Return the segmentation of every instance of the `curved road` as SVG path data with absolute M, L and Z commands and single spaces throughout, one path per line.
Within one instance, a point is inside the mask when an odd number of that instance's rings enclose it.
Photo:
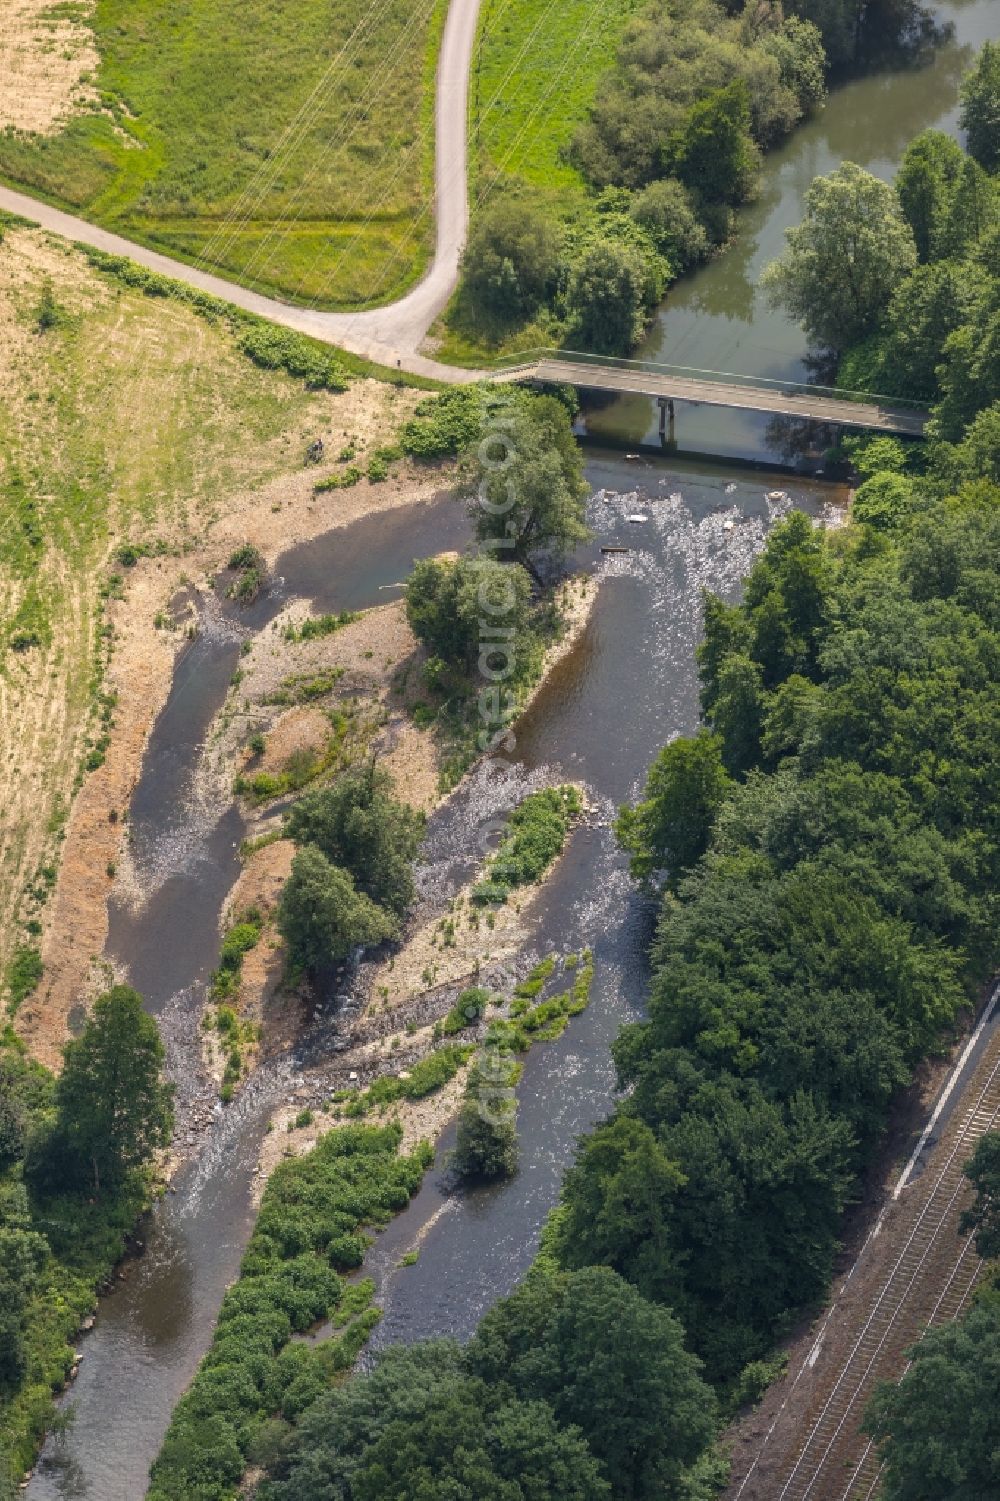
M 451 383 L 464 383 L 475 379 L 480 372 L 459 370 L 416 353 L 429 328 L 447 303 L 457 281 L 460 259 L 468 228 L 468 192 L 467 133 L 469 81 L 481 0 L 451 0 L 444 30 L 437 72 L 435 158 L 436 244 L 432 266 L 417 286 L 399 301 L 384 307 L 347 315 L 293 307 L 152 250 L 12 189 L 0 186 L 0 208 L 32 220 L 51 232 L 112 254 L 127 256 L 142 266 L 227 301 L 250 312 L 378 362 Z

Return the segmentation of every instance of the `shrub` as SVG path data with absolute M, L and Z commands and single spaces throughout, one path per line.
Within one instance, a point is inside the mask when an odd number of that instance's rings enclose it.
M 442 1030 L 445 1036 L 451 1036 L 473 1025 L 484 1017 L 490 998 L 490 992 L 482 987 L 471 987 L 462 992 L 442 1022 Z
M 581 808 L 579 793 L 571 785 L 531 793 L 510 815 L 507 830 L 496 854 L 487 866 L 486 878 L 473 889 L 472 898 L 477 905 L 499 904 L 505 901 L 513 888 L 538 881 L 562 849 L 571 825 Z
M 236 572 L 236 577 L 227 591 L 228 597 L 237 599 L 241 604 L 250 604 L 258 595 L 266 580 L 266 564 L 260 551 L 250 543 L 245 543 L 232 552 L 226 567 Z
M 331 475 L 314 485 L 314 493 L 319 494 L 343 488 L 351 487 L 359 482 L 364 477 L 361 469 L 356 465 L 351 464 L 341 471 Z
M 482 431 L 485 393 L 477 386 L 463 386 L 454 388 L 419 403 L 412 418 L 402 425 L 399 436 L 399 446 L 407 455 L 424 460 L 461 454 L 478 442 Z
M 8 965 L 6 979 L 10 1010 L 12 1014 L 36 988 L 42 978 L 43 968 L 40 952 L 37 948 L 25 944 L 16 949 Z
M 306 641 L 323 637 L 334 633 L 353 623 L 361 618 L 361 612 L 344 610 L 338 613 L 327 613 L 317 617 L 306 617 L 299 626 L 289 623 L 283 631 L 285 639 L 291 642 Z
M 416 1100 L 435 1092 L 452 1079 L 474 1051 L 471 1047 L 460 1045 L 447 1045 L 429 1054 L 413 1065 L 406 1078 L 387 1076 L 378 1079 L 365 1091 L 346 1104 L 344 1112 L 348 1117 L 359 1117 L 378 1107 L 389 1104 L 399 1099 Z
M 322 344 L 305 336 L 261 320 L 253 323 L 240 334 L 237 340 L 238 347 L 257 365 L 269 369 L 282 369 L 291 375 L 303 380 L 309 388 L 342 392 L 348 388 L 349 380 L 346 370 Z

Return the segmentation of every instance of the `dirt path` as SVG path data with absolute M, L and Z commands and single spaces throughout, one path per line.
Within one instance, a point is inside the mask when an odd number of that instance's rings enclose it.
M 290 306 L 146 248 L 14 190 L 0 186 L 0 208 L 35 221 L 52 232 L 112 254 L 125 255 L 145 267 L 220 298 L 271 321 L 337 345 L 366 358 L 451 383 L 467 383 L 480 377 L 482 372 L 459 370 L 422 356 L 416 352 L 431 325 L 444 308 L 456 284 L 468 227 L 467 134 L 469 80 L 481 0 L 451 0 L 442 40 L 437 77 L 435 167 L 436 248 L 431 268 L 421 282 L 401 300 L 384 308 L 350 314 L 327 313 Z

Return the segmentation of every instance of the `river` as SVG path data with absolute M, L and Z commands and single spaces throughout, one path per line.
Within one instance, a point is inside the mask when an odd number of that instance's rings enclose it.
M 511 1289 L 528 1264 L 579 1132 L 608 1112 L 615 1093 L 608 1046 L 623 1021 L 640 1013 L 650 915 L 633 893 L 609 826 L 614 807 L 639 791 L 648 762 L 667 738 L 693 729 L 698 713 L 694 656 L 704 586 L 734 599 L 772 521 L 792 503 L 820 516 L 841 496 L 812 477 L 789 480 L 762 471 L 787 455 L 779 434 L 754 415 L 678 406 L 679 448 L 724 456 L 713 462 L 647 454 L 635 463 L 599 446 L 588 449 L 589 511 L 597 539 L 633 549 L 595 563 L 604 580 L 591 623 L 522 721 L 512 763 L 483 766 L 431 823 L 424 881 L 457 882 L 476 823 L 540 780 L 567 776 L 585 783 L 599 816 L 577 832 L 533 914 L 533 950 L 593 948 L 597 967 L 591 1006 L 555 1041 L 529 1053 L 519 1092 L 522 1165 L 516 1178 L 498 1187 L 450 1196 L 433 1170 L 408 1210 L 381 1236 L 368 1259 L 385 1313 L 375 1344 L 445 1332 L 466 1336 L 489 1303 Z M 178 664 L 170 698 L 155 727 L 131 810 L 133 862 L 151 897 L 137 912 L 122 903 L 113 910 L 109 946 L 160 1018 L 185 1105 L 197 1104 L 192 1057 L 203 982 L 216 959 L 220 908 L 236 871 L 242 822 L 233 807 L 207 823 L 193 796 L 193 769 L 206 728 L 221 704 L 246 630 L 261 628 L 289 592 L 312 599 L 317 609 L 359 608 L 379 601 L 378 585 L 404 577 L 411 558 L 457 544 L 464 528 L 459 508 L 443 500 L 349 527 L 279 560 L 282 589 L 237 622 L 218 608 Z M 181 1173 L 149 1226 L 146 1253 L 103 1302 L 70 1397 L 77 1416 L 65 1439 L 48 1441 L 26 1493 L 31 1500 L 138 1501 L 173 1407 L 207 1346 L 223 1290 L 235 1274 L 252 1219 L 251 1178 L 263 1125 L 274 1104 L 295 1094 L 304 1060 L 300 1055 L 265 1067 L 228 1111 L 217 1110 L 207 1146 Z M 1000 0 L 972 0 L 936 11 L 955 31 L 926 66 L 863 77 L 835 91 L 823 112 L 765 161 L 760 198 L 746 213 L 732 248 L 671 291 L 642 354 L 696 367 L 799 379 L 805 354 L 800 330 L 763 305 L 753 286 L 762 265 L 781 249 L 783 228 L 799 219 L 811 177 L 848 157 L 888 176 L 911 135 L 931 124 L 955 130 L 957 84 L 969 47 L 1000 30 Z M 627 397 L 586 410 L 580 425 L 590 440 L 628 448 L 656 442 L 653 403 Z M 403 1270 L 396 1263 L 419 1235 L 421 1259 Z M 724 462 L 726 458 L 760 464 L 762 473 Z M 789 501 L 768 501 L 774 489 L 787 490 Z
M 805 195 L 814 177 L 831 171 L 848 159 L 885 179 L 892 178 L 909 141 L 920 131 L 932 127 L 958 135 L 958 87 L 961 76 L 984 40 L 1000 38 L 1000 0 L 952 0 L 931 8 L 938 23 L 953 32 L 921 66 L 904 66 L 856 78 L 833 90 L 825 107 L 765 159 L 758 198 L 741 213 L 736 241 L 723 254 L 674 286 L 653 322 L 636 357 L 690 368 L 792 381 L 809 378 L 802 330 L 783 313 L 769 307 L 757 284 L 762 269 L 783 250 L 785 230 L 802 219 Z M 788 457 L 763 414 L 678 405 L 676 436 L 682 450 L 749 459 Z M 587 416 L 587 429 L 593 436 L 633 444 L 657 442 L 657 408 L 646 398 L 627 396 L 602 404 Z

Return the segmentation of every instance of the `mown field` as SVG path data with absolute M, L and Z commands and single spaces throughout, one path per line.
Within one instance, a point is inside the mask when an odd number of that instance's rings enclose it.
M 474 186 L 479 197 L 491 193 L 501 175 L 518 176 L 539 187 L 550 189 L 570 206 L 584 191 L 583 180 L 563 155 L 594 98 L 601 74 L 612 64 L 618 38 L 639 0 L 483 0 L 471 94 L 470 114 Z
M 320 306 L 355 307 L 395 296 L 420 273 L 432 244 L 433 78 L 445 0 L 387 0 L 371 8 L 353 0 L 143 0 L 95 0 L 94 8 L 71 6 L 93 28 L 99 59 L 96 77 L 85 81 L 96 95 L 49 136 L 9 129 L 0 134 L 0 176 L 143 242 L 210 266 L 242 282 Z

